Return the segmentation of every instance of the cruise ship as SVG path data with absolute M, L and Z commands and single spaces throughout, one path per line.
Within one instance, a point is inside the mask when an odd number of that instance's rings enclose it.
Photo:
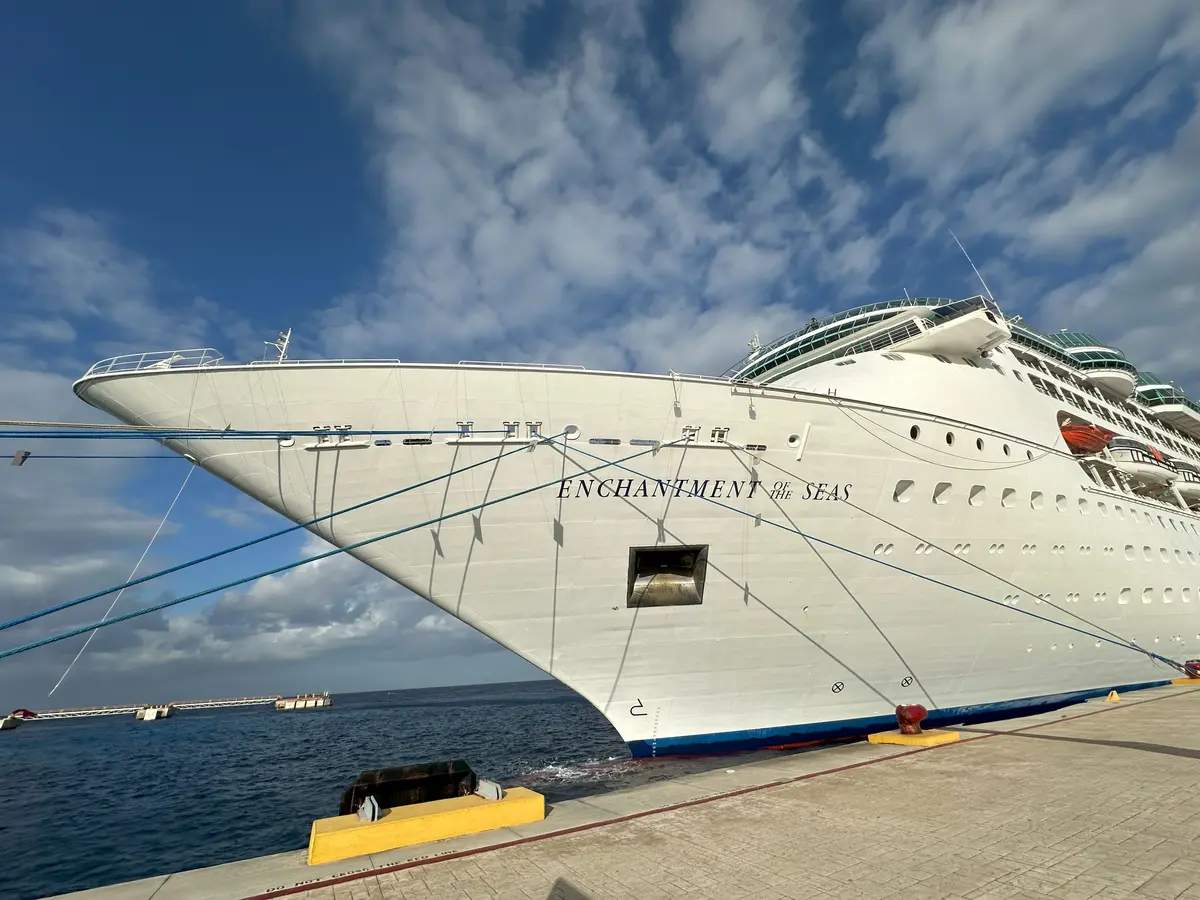
M 290 359 L 283 339 L 276 359 L 232 365 L 211 349 L 134 354 L 97 362 L 73 387 L 79 398 L 128 424 L 173 430 L 164 445 L 495 640 L 579 693 L 603 713 L 636 756 L 792 746 L 889 729 L 897 704 L 924 704 L 931 724 L 967 723 L 1068 705 L 1106 692 L 1167 683 L 1200 651 L 1200 406 L 1160 376 L 1138 370 L 1118 349 L 1084 332 L 1043 333 L 1002 312 L 989 296 L 963 299 L 907 298 L 864 305 L 819 319 L 766 345 L 753 338 L 749 354 L 720 377 L 604 371 L 559 365 Z

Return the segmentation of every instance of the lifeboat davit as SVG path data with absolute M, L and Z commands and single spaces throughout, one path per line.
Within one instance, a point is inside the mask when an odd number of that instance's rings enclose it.
M 1098 426 L 1073 423 L 1067 419 L 1060 427 L 1061 434 L 1073 453 L 1087 454 L 1100 453 L 1114 437 L 1114 433 Z

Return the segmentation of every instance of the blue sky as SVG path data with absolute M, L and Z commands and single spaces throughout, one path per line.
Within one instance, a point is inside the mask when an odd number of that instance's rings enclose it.
M 1199 393 L 1200 246 L 1200 7 L 1193 2 L 923 2 L 539 2 L 263 3 L 26 5 L 0 12 L 0 260 L 2 417 L 94 418 L 68 388 L 93 360 L 118 352 L 213 345 L 234 359 L 257 358 L 278 329 L 295 327 L 296 355 L 533 359 L 652 371 L 720 372 L 741 356 L 754 330 L 766 340 L 815 315 L 904 293 L 964 297 L 980 289 L 947 229 L 962 238 L 1002 306 L 1045 328 L 1086 328 L 1121 346 L 1134 361 Z M 530 676 L 533 670 L 356 564 L 337 561 L 98 636 L 56 697 L 66 703 L 127 698 L 137 691 L 192 696 L 232 691 L 349 690 Z M 124 580 L 181 482 L 182 462 L 63 462 L 2 469 L 0 496 L 11 513 L 0 526 L 0 614 L 22 612 Z M 282 524 L 204 473 L 195 474 L 147 564 L 156 568 Z M 37 707 L 79 645 L 69 641 L 0 664 L 0 697 Z M 117 610 L 294 559 L 306 546 L 299 538 L 125 596 Z M 33 627 L 6 633 L 12 640 L 43 633 Z

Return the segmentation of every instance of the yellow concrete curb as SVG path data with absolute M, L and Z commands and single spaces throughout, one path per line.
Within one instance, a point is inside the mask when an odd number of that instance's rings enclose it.
M 870 734 L 867 739 L 870 743 L 920 747 L 928 747 L 953 742 L 959 740 L 961 735 L 957 732 L 936 730 L 929 730 L 916 735 L 908 735 L 897 732 L 885 732 Z
M 501 800 L 487 800 L 476 795 L 440 800 L 383 810 L 376 822 L 362 822 L 356 814 L 315 820 L 312 825 L 307 864 L 314 865 L 507 827 L 542 821 L 545 817 L 545 803 L 542 795 L 524 788 L 514 787 L 506 790 Z

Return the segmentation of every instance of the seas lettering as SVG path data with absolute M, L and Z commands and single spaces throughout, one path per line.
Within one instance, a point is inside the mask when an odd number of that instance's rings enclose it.
M 849 500 L 852 484 L 823 482 L 817 483 L 806 482 L 801 490 L 790 481 L 764 482 L 758 479 L 740 480 L 716 479 L 684 479 L 610 478 L 600 479 L 584 477 L 564 479 L 558 486 L 558 499 L 618 498 L 622 499 L 691 497 L 721 500 L 753 499 L 759 495 L 774 500 L 787 500 L 795 498 L 808 501 L 830 500 L 835 501 Z

